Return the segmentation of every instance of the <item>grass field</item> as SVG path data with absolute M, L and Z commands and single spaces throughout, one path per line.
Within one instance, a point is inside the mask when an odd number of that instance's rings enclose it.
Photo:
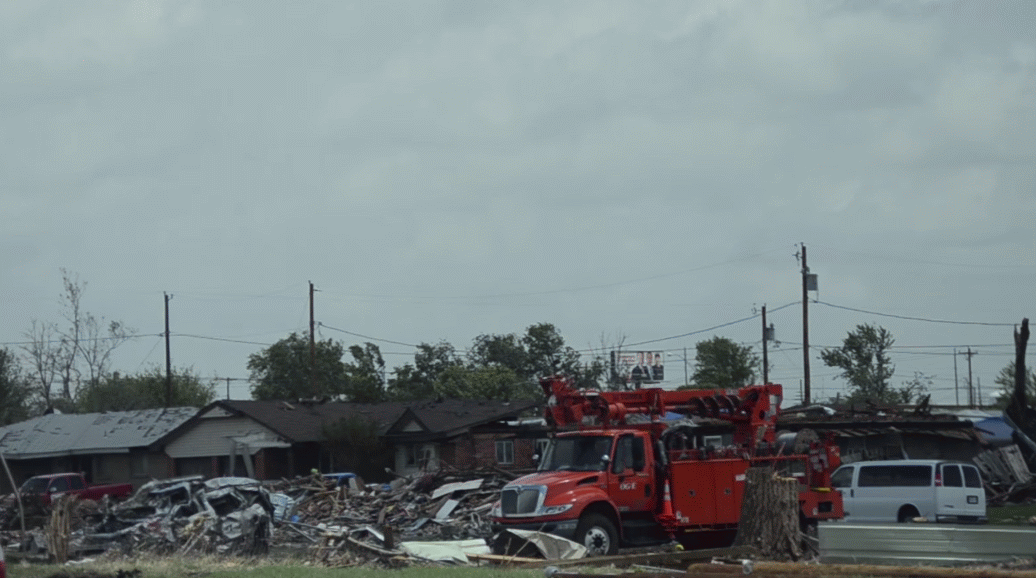
M 989 507 L 987 510 L 988 522 L 991 524 L 1011 524 L 1027 525 L 1030 519 L 1036 516 L 1036 504 L 1026 504 L 1022 505 L 1018 505 L 995 507 Z

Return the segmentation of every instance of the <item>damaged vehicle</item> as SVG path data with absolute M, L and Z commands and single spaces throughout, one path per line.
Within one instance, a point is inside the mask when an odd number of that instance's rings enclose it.
M 224 477 L 205 480 L 199 476 L 149 482 L 141 487 L 132 497 L 116 505 L 107 504 L 99 515 L 100 520 L 84 529 L 78 550 L 82 552 L 101 551 L 117 548 L 127 551 L 145 548 L 158 553 L 186 552 L 256 554 L 268 552 L 274 509 L 269 493 L 257 480 L 237 477 Z

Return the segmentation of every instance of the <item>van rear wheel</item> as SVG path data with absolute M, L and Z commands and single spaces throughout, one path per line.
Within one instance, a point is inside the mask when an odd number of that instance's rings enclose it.
M 898 514 L 897 519 L 899 523 L 905 523 L 912 522 L 916 518 L 920 516 L 919 512 L 912 506 L 905 506 L 900 509 Z

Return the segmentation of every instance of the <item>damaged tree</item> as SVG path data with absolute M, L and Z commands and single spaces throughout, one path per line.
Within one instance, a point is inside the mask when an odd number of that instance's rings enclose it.
M 761 555 L 770 559 L 782 560 L 786 559 L 797 560 L 803 555 L 799 542 L 800 521 L 799 510 L 799 488 L 797 479 L 778 476 L 771 467 L 751 467 L 746 472 L 745 487 L 740 520 L 734 546 L 749 546 L 758 549 Z
M 1031 455 L 1036 454 L 1036 445 L 1033 441 L 1036 437 L 1036 412 L 1027 405 L 1025 354 L 1030 333 L 1029 329 L 1028 318 L 1023 318 L 1020 331 L 1016 327 L 1014 333 L 1014 339 L 1016 351 L 1014 391 L 1010 401 L 1004 411 L 1004 416 L 1007 422 L 1016 430 L 1024 444 L 1024 449 Z

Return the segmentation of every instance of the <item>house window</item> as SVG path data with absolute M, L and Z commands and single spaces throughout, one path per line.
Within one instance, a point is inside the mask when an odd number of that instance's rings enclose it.
M 423 445 L 409 445 L 405 447 L 406 457 L 406 467 L 411 468 L 425 469 L 436 464 L 436 457 L 435 446 L 431 444 L 425 444 Z
M 514 464 L 514 451 L 513 440 L 499 440 L 495 442 L 496 448 L 496 460 L 498 464 Z
M 148 456 L 146 452 L 135 452 L 130 455 L 130 474 L 134 477 L 146 477 L 148 474 Z

